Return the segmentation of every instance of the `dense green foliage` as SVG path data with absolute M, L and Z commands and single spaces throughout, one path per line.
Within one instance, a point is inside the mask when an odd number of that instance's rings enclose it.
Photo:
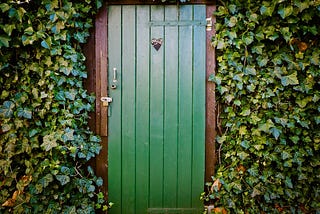
M 217 87 L 217 97 L 220 107 L 220 114 L 219 135 L 217 139 L 218 156 L 219 162 L 214 180 L 206 199 L 218 206 L 233 213 L 320 213 L 320 78 L 320 28 L 319 24 L 320 16 L 320 0 L 287 0 L 257 1 L 227 0 L 220 2 L 216 12 L 217 21 L 216 28 L 217 32 L 213 42 L 217 50 L 217 64 L 218 68 L 216 74 L 211 76 L 211 80 L 215 82 Z
M 102 179 L 95 176 L 92 169 L 86 163 L 100 151 L 100 139 L 88 129 L 88 112 L 93 110 L 94 97 L 85 90 L 82 82 L 87 76 L 84 63 L 85 58 L 81 50 L 81 46 L 89 35 L 88 31 L 92 24 L 92 17 L 98 6 L 96 1 L 86 0 L 49 0 L 37 1 L 33 0 L 19 1 L 6 0 L 0 2 L 0 173 L 0 213 L 93 213 L 96 207 L 100 207 L 104 203 L 103 194 L 97 190 L 102 184 Z

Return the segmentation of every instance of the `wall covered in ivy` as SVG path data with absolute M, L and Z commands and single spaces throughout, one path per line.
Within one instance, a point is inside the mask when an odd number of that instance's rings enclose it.
M 216 27 L 217 33 L 212 43 L 217 49 L 217 69 L 216 74 L 211 76 L 210 80 L 215 82 L 217 87 L 217 101 L 219 105 L 219 135 L 216 140 L 219 163 L 212 184 L 208 187 L 210 193 L 202 198 L 216 205 L 216 211 L 235 213 L 320 213 L 320 75 L 320 63 L 319 59 L 320 49 L 320 0 L 282 0 L 258 1 L 226 0 L 219 1 L 216 13 L 217 22 Z
M 261 1 L 225 0 L 218 1 L 216 33 L 213 43 L 217 50 L 217 72 L 209 78 L 216 83 L 220 113 L 219 118 L 217 144 L 218 166 L 212 184 L 208 186 L 209 193 L 202 198 L 216 205 L 216 212 L 245 213 L 320 213 L 320 68 L 320 0 L 280 0 Z M 82 0 L 23 0 L 19 1 L 2 0 L 0 6 L 0 213 L 93 213 L 96 208 L 106 208 L 100 188 L 102 181 L 86 163 L 100 151 L 99 138 L 88 129 L 88 112 L 93 110 L 94 97 L 83 88 L 83 81 L 87 76 L 81 46 L 88 38 L 94 14 L 101 5 L 100 1 Z
M 0 213 L 92 213 L 104 204 L 103 195 L 98 190 L 102 183 L 102 179 L 95 176 L 92 169 L 85 164 L 100 151 L 100 139 L 89 130 L 87 124 L 89 111 L 93 110 L 94 97 L 83 88 L 83 81 L 87 76 L 84 63 L 85 59 L 81 49 L 81 44 L 86 42 L 92 22 L 93 15 L 100 5 L 96 1 L 86 0 L 45 0 L 41 1 L 29 0 L 14 1 L 5 0 L 0 2 Z

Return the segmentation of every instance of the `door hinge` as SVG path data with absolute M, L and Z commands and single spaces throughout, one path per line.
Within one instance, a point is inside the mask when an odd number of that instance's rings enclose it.
M 106 107 L 110 104 L 109 103 L 113 102 L 112 101 L 112 98 L 110 97 L 101 97 L 100 101 L 101 100 L 103 106 Z
M 206 18 L 206 31 L 211 31 L 213 26 L 212 20 L 211 16 L 210 18 Z

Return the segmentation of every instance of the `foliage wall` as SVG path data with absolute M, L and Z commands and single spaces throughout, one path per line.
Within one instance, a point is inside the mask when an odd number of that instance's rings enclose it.
M 216 13 L 217 22 L 216 27 L 217 33 L 212 42 L 217 50 L 217 72 L 209 79 L 217 84 L 217 96 L 220 112 L 219 135 L 217 139 L 217 151 L 219 162 L 213 184 L 209 188 L 210 194 L 203 197 L 216 205 L 218 211 L 236 213 L 320 213 L 320 63 L 319 59 L 320 49 L 320 0 L 280 0 L 261 1 L 225 0 L 219 2 Z
M 100 139 L 87 128 L 88 112 L 93 110 L 94 97 L 85 90 L 82 82 L 87 76 L 84 63 L 85 58 L 81 50 L 81 46 L 89 35 L 88 30 L 92 25 L 92 17 L 98 6 L 96 1 L 86 0 L 45 0 L 41 1 L 31 0 L 5 0 L 0 2 L 0 213 L 93 213 L 95 208 L 100 207 L 103 202 L 103 195 L 97 190 L 102 184 L 102 179 L 95 176 L 92 169 L 85 164 L 100 151 Z

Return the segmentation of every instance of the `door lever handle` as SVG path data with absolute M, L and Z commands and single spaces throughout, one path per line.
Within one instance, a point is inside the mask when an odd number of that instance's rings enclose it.
M 117 82 L 117 68 L 113 68 L 113 81 L 114 83 Z

